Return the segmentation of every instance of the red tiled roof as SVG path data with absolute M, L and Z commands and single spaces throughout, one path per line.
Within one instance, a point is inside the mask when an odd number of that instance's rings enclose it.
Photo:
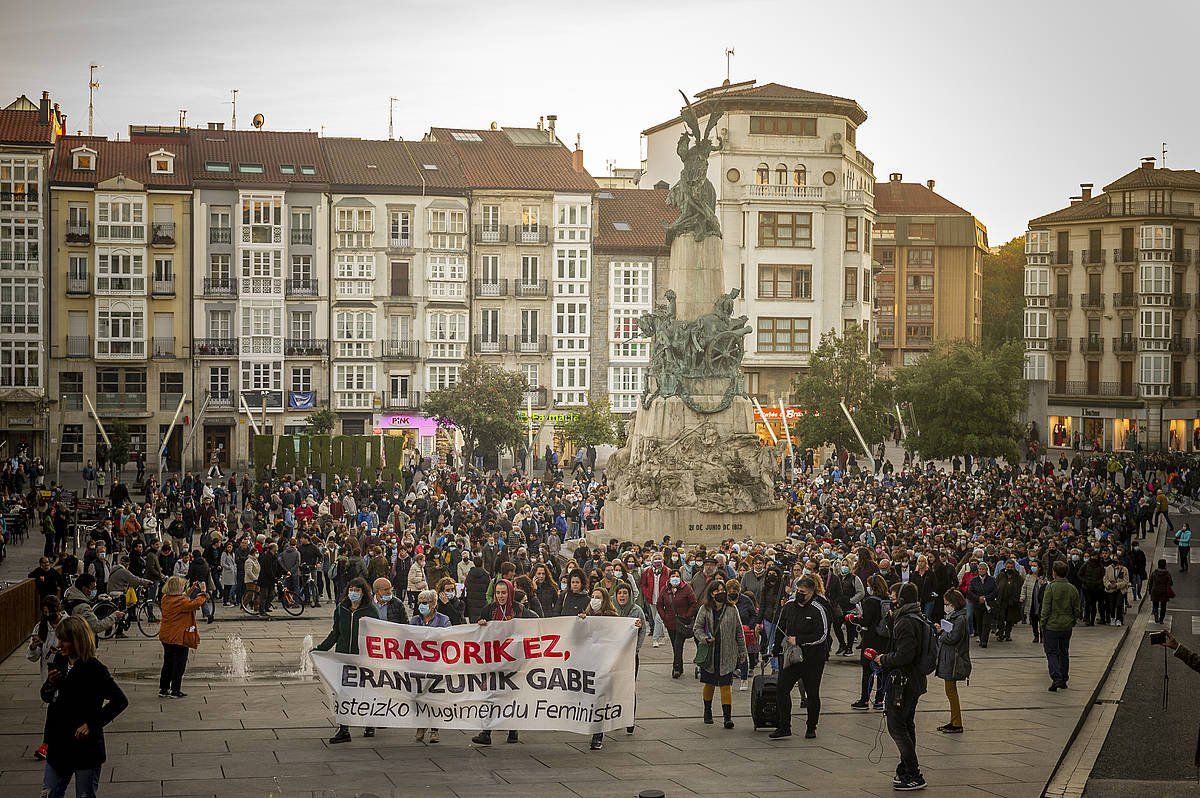
M 144 185 L 148 188 L 175 188 L 188 187 L 192 181 L 189 169 L 187 140 L 182 138 L 172 142 L 110 141 L 100 137 L 66 136 L 59 138 L 56 147 L 52 184 L 61 185 L 92 186 L 121 174 Z M 173 174 L 155 174 L 150 171 L 150 154 L 162 149 L 175 155 Z M 75 170 L 72 151 L 80 147 L 86 147 L 96 152 L 95 170 Z
M 755 85 L 755 81 L 751 80 L 731 85 L 711 87 L 695 94 L 696 100 L 693 104 L 698 116 L 702 118 L 710 112 L 714 103 L 719 102 L 724 110 L 822 113 L 846 116 L 856 125 L 862 125 L 867 119 L 867 113 L 855 100 L 774 83 Z M 643 135 L 649 134 L 678 123 L 682 117 L 676 116 L 671 119 L 642 130 Z
M 468 186 L 477 189 L 521 189 L 555 191 L 595 191 L 598 185 L 586 171 L 578 172 L 573 168 L 572 155 L 560 142 L 548 142 L 544 145 L 518 145 L 502 130 L 475 130 L 440 128 L 431 128 L 425 139 L 452 147 L 458 155 Z M 453 133 L 474 133 L 481 141 L 461 141 L 454 138 Z
M 43 124 L 38 121 L 39 112 L 35 110 L 0 110 L 0 143 L 11 144 L 26 144 L 48 146 L 54 144 L 54 126 L 50 124 Z
M 968 211 L 945 198 L 923 184 L 887 181 L 875 183 L 875 208 L 878 216 L 903 215 L 972 215 Z
M 327 184 L 330 179 L 317 134 L 313 132 L 246 130 L 214 130 L 198 128 L 190 131 L 189 142 L 191 173 L 194 180 L 230 183 L 253 183 L 266 185 L 309 184 Z M 231 172 L 212 172 L 205 169 L 206 162 L 229 163 Z M 238 164 L 262 164 L 263 173 L 240 172 Z M 292 165 L 295 169 L 295 174 L 285 174 L 280 171 L 280 165 Z M 301 166 L 315 168 L 315 175 L 301 174 Z
M 360 186 L 415 191 L 427 190 L 458 193 L 466 189 L 466 180 L 455 150 L 440 142 L 369 140 L 341 138 L 323 138 L 320 143 L 328 165 L 328 179 L 331 184 L 349 189 Z
M 1029 223 L 1030 227 L 1056 223 L 1105 218 L 1111 216 L 1107 195 L 1101 194 L 1089 200 L 1078 202 L 1060 210 L 1032 219 Z
M 1163 168 L 1137 168 L 1105 186 L 1103 190 L 1107 192 L 1119 190 L 1130 190 L 1144 188 L 1172 188 L 1200 190 L 1200 174 L 1194 170 L 1175 170 Z
M 666 251 L 666 227 L 677 217 L 677 211 L 666 203 L 668 191 L 664 189 L 601 189 L 595 201 L 596 228 L 593 248 L 598 252 L 647 251 Z M 625 230 L 615 227 L 619 223 L 630 228 Z

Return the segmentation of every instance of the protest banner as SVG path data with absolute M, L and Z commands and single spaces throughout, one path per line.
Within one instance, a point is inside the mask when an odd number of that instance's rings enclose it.
M 398 624 L 367 618 L 360 622 L 359 655 L 313 652 L 315 671 L 331 692 L 335 722 L 349 726 L 527 730 L 555 730 L 590 734 L 632 725 L 634 708 L 634 667 L 637 630 L 630 617 L 570 617 L 527 619 L 436 628 Z

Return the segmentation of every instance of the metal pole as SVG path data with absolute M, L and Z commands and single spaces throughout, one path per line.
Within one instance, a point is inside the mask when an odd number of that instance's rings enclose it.
M 243 394 L 239 393 L 239 402 L 247 416 L 250 424 L 256 434 L 262 434 L 254 418 L 251 410 Z
M 159 460 L 159 469 L 160 478 L 165 470 L 164 454 L 167 448 L 167 445 L 171 435 L 181 413 L 186 400 L 186 394 L 182 394 L 176 411 L 165 435 L 162 440 L 158 454 Z
M 85 393 L 82 395 L 89 411 L 96 423 L 98 429 L 106 445 L 111 449 L 111 442 L 104 427 L 87 394 Z
M 198 413 L 193 421 L 192 428 L 188 432 L 181 447 L 181 470 L 192 441 L 201 425 L 202 420 L 207 410 L 210 397 L 206 394 L 205 398 Z
M 532 393 L 527 391 L 526 398 L 527 426 L 527 479 L 531 478 L 534 467 L 534 436 L 532 412 Z
M 788 447 L 788 451 L 792 466 L 792 477 L 794 480 L 795 474 L 795 457 L 793 443 L 790 434 L 790 428 L 787 419 L 786 410 L 782 396 L 779 400 L 779 405 L 781 416 L 781 420 L 785 433 Z
M 751 397 L 751 400 L 755 409 L 762 420 L 774 445 L 778 445 L 778 439 L 765 415 L 763 410 L 756 397 Z
M 871 465 L 872 472 L 875 472 L 875 459 L 871 453 L 858 427 L 843 400 L 839 405 L 844 414 L 856 435 L 863 449 L 865 455 L 868 459 Z
M 902 436 L 902 440 L 907 438 L 907 432 L 903 420 L 902 413 L 900 407 L 898 403 L 896 403 L 895 406 L 898 422 L 900 426 Z
M 94 91 L 100 87 L 100 83 L 95 80 L 95 71 L 101 66 L 97 64 L 89 64 L 89 94 L 88 117 L 88 135 L 93 136 L 94 120 Z

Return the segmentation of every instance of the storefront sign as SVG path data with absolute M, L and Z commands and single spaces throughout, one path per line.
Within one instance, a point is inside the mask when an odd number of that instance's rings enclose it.
M 8 426 L 33 426 L 34 421 L 32 416 L 8 416 Z
M 531 420 L 537 424 L 542 424 L 548 422 L 555 424 L 560 424 L 575 420 L 580 415 L 576 412 L 555 412 L 549 413 L 535 412 L 531 415 L 522 410 L 518 412 L 517 417 L 522 423 L 526 423 Z
M 764 416 L 767 421 L 776 422 L 780 421 L 780 409 L 778 405 L 762 405 L 762 416 L 757 416 L 757 420 L 761 420 Z M 785 417 L 788 422 L 793 422 L 806 415 L 808 411 L 798 406 L 785 406 L 786 413 Z
M 1097 418 L 1101 417 L 1101 411 L 1097 409 L 1082 408 L 1080 411 L 1082 417 L 1092 417 Z
M 386 433 L 390 430 L 417 430 L 421 436 L 432 436 L 436 434 L 438 427 L 437 420 L 417 414 L 395 413 L 387 413 L 373 416 L 372 434 Z

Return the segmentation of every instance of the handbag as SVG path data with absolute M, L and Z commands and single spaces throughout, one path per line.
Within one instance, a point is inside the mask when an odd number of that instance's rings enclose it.
M 801 645 L 794 645 L 786 642 L 785 639 L 783 653 L 781 659 L 781 669 L 802 663 L 804 659 Z

